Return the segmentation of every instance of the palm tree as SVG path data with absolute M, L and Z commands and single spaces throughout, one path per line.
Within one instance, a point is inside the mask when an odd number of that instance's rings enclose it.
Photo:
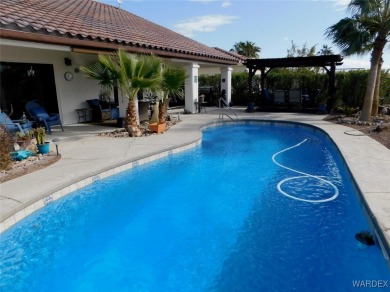
M 346 55 L 361 54 L 371 51 L 371 62 L 368 79 L 362 111 L 360 118 L 361 121 L 370 121 L 372 113 L 375 115 L 377 113 L 372 111 L 373 107 L 374 94 L 378 76 L 378 69 L 381 61 L 384 48 L 388 40 L 390 33 L 390 0 L 352 0 L 348 7 L 353 14 L 351 18 L 345 18 L 327 29 L 326 34 L 334 40 L 332 41 L 342 49 L 342 53 Z
M 317 55 L 332 55 L 334 54 L 332 50 L 332 48 L 327 45 L 324 44 L 320 50 L 320 51 L 317 52 Z
M 161 61 L 157 57 L 144 55 L 137 59 L 122 50 L 120 50 L 112 55 L 99 55 L 99 59 L 98 62 L 85 67 L 80 68 L 85 72 L 87 77 L 98 80 L 101 85 L 107 85 L 107 87 L 112 89 L 109 77 L 114 77 L 123 95 L 127 97 L 129 101 L 126 111 L 125 123 L 125 127 L 130 136 L 140 136 L 141 134 L 137 120 L 137 108 L 136 104 L 137 100 L 137 95 L 140 90 L 149 89 L 152 91 L 156 91 L 159 89 L 161 81 Z
M 116 71 L 109 70 L 105 63 L 106 63 L 106 57 L 102 55 L 99 55 L 98 61 L 90 64 L 86 66 L 81 66 L 80 68 L 85 74 L 88 78 L 94 79 L 98 81 L 100 86 L 101 86 L 102 92 L 109 94 L 114 90 L 114 87 L 118 85 L 119 76 Z
M 186 72 L 184 68 L 178 65 L 175 65 L 167 63 L 163 67 L 162 76 L 161 89 L 163 92 L 163 96 L 159 103 L 159 123 L 165 123 L 165 120 L 167 109 L 169 97 L 175 96 L 180 98 L 184 98 L 184 93 L 183 89 L 187 76 Z
M 236 43 L 235 43 L 233 47 L 230 51 L 235 52 L 239 54 L 248 58 L 259 58 L 259 53 L 261 52 L 261 48 L 255 45 L 255 43 L 248 41 L 245 42 L 241 41 Z

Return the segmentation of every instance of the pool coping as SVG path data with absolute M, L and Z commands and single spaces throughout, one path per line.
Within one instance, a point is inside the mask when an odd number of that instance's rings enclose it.
M 389 247 L 390 238 L 387 218 L 382 218 L 385 214 L 376 211 L 383 198 L 387 198 L 384 203 L 388 203 L 388 199 L 390 195 L 389 191 L 382 194 L 382 192 L 365 192 L 366 186 L 362 184 L 356 176 L 356 168 L 353 161 L 349 159 L 352 154 L 345 150 L 349 147 L 340 147 L 343 141 L 340 137 L 340 126 L 324 121 L 317 123 L 309 123 L 305 121 L 297 121 L 274 119 L 266 119 L 259 117 L 240 118 L 237 122 L 217 119 L 213 116 L 212 118 L 194 125 L 193 130 L 197 131 L 200 135 L 183 143 L 156 151 L 152 151 L 145 155 L 140 156 L 103 167 L 97 171 L 90 172 L 67 183 L 60 184 L 53 188 L 47 190 L 31 198 L 22 205 L 3 215 L 3 220 L 0 224 L 0 233 L 6 230 L 27 216 L 56 200 L 76 190 L 84 187 L 92 183 L 97 180 L 105 178 L 136 166 L 140 165 L 184 151 L 191 149 L 200 145 L 202 137 L 201 133 L 203 129 L 225 124 L 255 122 L 255 123 L 264 122 L 298 123 L 306 126 L 310 126 L 321 130 L 330 137 L 340 153 L 358 189 L 359 198 L 365 210 L 366 215 L 376 231 L 376 236 L 379 240 L 386 259 L 388 260 Z M 367 198 L 373 194 L 379 196 L 379 200 L 374 200 Z M 338 127 L 336 133 L 332 132 L 332 127 Z M 366 137 L 370 143 L 373 139 Z M 374 143 L 379 144 L 376 140 Z M 351 128 L 343 127 L 349 129 Z

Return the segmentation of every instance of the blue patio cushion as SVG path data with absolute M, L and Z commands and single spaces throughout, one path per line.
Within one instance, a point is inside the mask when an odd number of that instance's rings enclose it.
M 119 118 L 119 108 L 112 108 L 111 111 L 111 119 L 115 119 Z
M 26 159 L 33 154 L 32 153 L 32 152 L 28 150 L 19 150 L 21 151 L 16 151 L 9 153 L 11 154 L 11 158 L 14 160 L 20 161 Z
M 36 117 L 41 121 L 47 119 L 51 118 L 50 117 L 47 112 L 46 112 L 44 108 L 40 107 L 37 107 L 30 110 L 31 114 Z
M 60 116 L 59 118 L 59 114 L 54 114 L 56 115 L 53 115 L 46 119 L 46 121 L 55 121 L 59 120 Z
M 12 120 L 4 113 L 2 111 L 0 114 L 0 123 L 5 124 L 13 124 Z
M 32 128 L 32 124 L 34 124 L 30 121 L 25 122 L 27 123 L 22 123 L 21 126 L 22 129 L 27 129 Z

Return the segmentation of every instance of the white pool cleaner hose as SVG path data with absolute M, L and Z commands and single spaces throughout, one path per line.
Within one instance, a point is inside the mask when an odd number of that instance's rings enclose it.
M 297 200 L 312 203 L 322 203 L 326 202 L 331 201 L 337 198 L 339 194 L 339 191 L 337 187 L 331 182 L 319 176 L 317 176 L 302 172 L 285 166 L 281 164 L 276 161 L 276 157 L 280 154 L 287 151 L 292 149 L 298 147 L 307 141 L 307 138 L 299 143 L 293 146 L 284 149 L 274 154 L 272 157 L 273 162 L 277 165 L 283 168 L 301 175 L 287 178 L 279 182 L 277 186 L 278 191 L 287 197 Z M 293 196 L 282 190 L 281 186 L 286 182 L 292 180 L 304 178 L 308 177 L 316 179 L 317 179 L 333 187 L 334 191 L 334 193 L 332 197 L 324 199 L 314 200 L 304 199 Z

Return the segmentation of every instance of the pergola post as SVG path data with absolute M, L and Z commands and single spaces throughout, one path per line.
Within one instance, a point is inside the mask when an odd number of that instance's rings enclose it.
M 249 70 L 248 75 L 248 91 L 251 92 L 253 91 L 252 83 L 253 79 L 253 77 L 255 74 L 257 70 L 256 68 L 248 67 Z
M 261 73 L 261 91 L 263 95 L 265 87 L 265 82 L 266 74 L 265 69 L 264 67 L 260 69 Z
M 329 77 L 328 92 L 330 98 L 328 100 L 327 104 L 327 108 L 328 110 L 333 108 L 333 106 L 335 103 L 335 71 L 336 67 L 333 61 L 330 66 L 330 70 L 328 72 Z

